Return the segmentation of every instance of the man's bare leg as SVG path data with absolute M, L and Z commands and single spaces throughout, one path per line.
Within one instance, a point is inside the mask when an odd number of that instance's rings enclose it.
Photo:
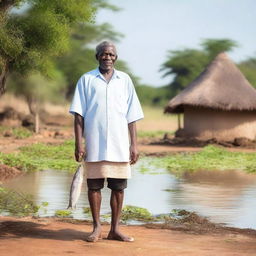
M 112 212 L 111 223 L 111 229 L 109 233 L 107 238 L 113 240 L 117 240 L 121 241 L 132 242 L 134 239 L 131 237 L 126 236 L 119 231 L 119 224 L 121 213 L 123 202 L 124 194 L 124 190 L 112 190 L 111 195 L 110 203 Z
M 93 190 L 89 189 L 88 192 L 88 197 L 92 214 L 93 222 L 93 231 L 86 239 L 86 241 L 91 242 L 96 242 L 100 237 L 101 239 L 101 230 L 100 215 L 101 199 L 102 199 L 100 190 Z

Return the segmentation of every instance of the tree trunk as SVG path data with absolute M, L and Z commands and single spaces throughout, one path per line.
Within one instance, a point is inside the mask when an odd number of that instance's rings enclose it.
M 5 64 L 2 68 L 2 71 L 0 75 L 0 96 L 4 94 L 5 92 L 6 79 L 8 74 L 8 65 L 6 62 Z
M 38 100 L 32 97 L 28 96 L 26 98 L 30 113 L 33 115 L 34 119 L 34 131 L 35 133 L 39 133 L 40 127 L 40 115 L 39 117 L 40 104 L 36 101 Z
M 35 125 L 34 130 L 37 135 L 39 132 L 40 125 L 39 118 L 39 111 L 36 111 L 35 116 Z

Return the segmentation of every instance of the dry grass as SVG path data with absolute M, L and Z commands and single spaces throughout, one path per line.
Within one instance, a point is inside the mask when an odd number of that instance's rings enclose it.
M 153 132 L 157 131 L 168 132 L 173 132 L 177 130 L 178 124 L 176 115 L 163 114 L 163 109 L 158 107 L 147 106 L 143 106 L 143 110 L 144 112 L 145 118 L 137 123 L 138 130 L 140 131 Z M 0 106 L 0 112 L 4 110 L 4 108 L 8 106 L 12 107 L 18 111 L 25 114 L 29 114 L 28 107 L 24 99 L 15 97 L 14 95 L 6 94 L 1 97 Z M 68 112 L 69 104 L 63 105 L 57 105 L 46 103 L 44 106 L 44 110 L 54 116 L 63 116 L 63 118 L 71 118 Z
M 16 97 L 10 94 L 7 93 L 2 96 L 1 95 L 0 106 L 0 112 L 2 112 L 3 111 L 5 107 L 11 107 L 21 113 L 28 114 L 29 114 L 29 110 L 26 101 L 21 97 Z M 68 111 L 69 107 L 69 104 L 63 105 L 58 105 L 50 103 L 45 103 L 43 107 L 43 109 L 47 112 L 52 114 L 53 115 L 63 115 L 64 117 L 69 115 Z
M 144 106 L 143 105 L 143 109 L 145 117 L 145 118 L 137 123 L 138 130 L 141 131 L 165 131 L 172 132 L 177 130 L 178 126 L 177 115 L 163 114 L 163 109 L 158 107 Z

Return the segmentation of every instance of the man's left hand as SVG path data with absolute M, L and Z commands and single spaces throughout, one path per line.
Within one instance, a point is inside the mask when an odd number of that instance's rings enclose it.
M 137 161 L 139 157 L 139 153 L 137 147 L 138 146 L 131 145 L 130 148 L 130 164 L 135 164 Z

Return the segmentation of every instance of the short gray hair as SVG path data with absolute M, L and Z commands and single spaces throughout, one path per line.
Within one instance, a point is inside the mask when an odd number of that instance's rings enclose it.
M 96 46 L 96 55 L 98 55 L 104 48 L 109 47 L 113 47 L 115 51 L 116 55 L 117 54 L 115 45 L 113 45 L 115 44 L 109 41 L 104 41 L 102 42 Z

